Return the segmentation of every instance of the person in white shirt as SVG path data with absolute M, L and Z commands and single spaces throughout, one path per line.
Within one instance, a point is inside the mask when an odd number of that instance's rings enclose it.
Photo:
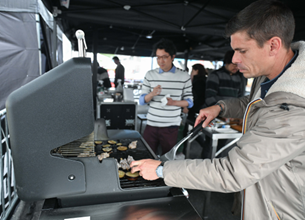
M 192 86 L 190 76 L 186 71 L 176 68 L 172 63 L 175 57 L 176 51 L 175 45 L 169 40 L 164 39 L 156 44 L 155 51 L 159 68 L 148 71 L 144 79 L 142 89 L 142 93 L 138 102 L 142 105 L 149 104 L 150 106 L 147 116 L 147 125 L 144 132 L 143 137 L 154 152 L 157 153 L 158 146 L 161 145 L 163 154 L 167 152 L 177 143 L 178 131 L 181 121 L 181 108 L 186 107 L 191 108 L 193 105 Z M 164 102 L 160 102 L 162 98 Z

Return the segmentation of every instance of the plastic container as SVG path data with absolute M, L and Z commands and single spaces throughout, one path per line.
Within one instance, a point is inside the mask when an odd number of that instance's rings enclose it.
M 121 81 L 121 79 L 118 79 L 118 84 L 116 88 L 116 92 L 121 93 L 122 95 L 123 91 L 123 87 Z

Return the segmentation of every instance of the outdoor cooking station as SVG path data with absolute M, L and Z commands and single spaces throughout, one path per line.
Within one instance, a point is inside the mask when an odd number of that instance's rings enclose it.
M 70 146 L 75 146 L 64 152 L 61 148 L 56 149 L 54 155 L 58 156 L 62 155 L 74 160 L 81 161 L 85 166 L 85 170 L 87 183 L 85 192 L 81 194 L 77 194 L 65 196 L 58 196 L 58 202 L 61 207 L 66 207 L 114 202 L 151 198 L 166 197 L 170 194 L 170 188 L 164 184 L 164 180 L 160 179 L 153 181 L 149 181 L 145 180 L 140 176 L 134 180 L 130 180 L 125 177 L 119 179 L 117 163 L 122 158 L 127 158 L 129 154 L 136 160 L 148 158 L 157 158 L 147 145 L 138 132 L 130 130 L 109 130 L 108 132 L 111 139 L 104 139 L 102 144 L 95 145 L 92 152 L 87 156 L 83 156 L 83 152 L 79 151 L 79 149 L 87 149 L 78 147 L 72 142 Z M 102 146 L 108 143 L 109 140 L 128 146 L 132 141 L 137 141 L 137 147 L 134 149 L 128 149 L 124 151 L 117 150 L 118 145 L 114 144 L 109 145 L 111 149 L 110 157 L 99 161 L 96 155 L 103 153 Z M 88 136 L 92 141 L 85 142 L 90 145 L 94 142 L 91 135 Z M 72 158 L 69 151 L 73 154 Z M 79 156 L 75 157 L 76 152 Z M 77 140 L 76 143 L 80 143 Z M 70 145 L 66 145 L 65 148 Z
M 157 158 L 150 148 L 138 132 L 134 130 L 109 129 L 98 126 L 101 119 L 94 120 L 91 63 L 88 58 L 73 58 L 12 93 L 9 97 L 7 103 L 7 111 L 11 140 L 18 197 L 25 202 L 44 201 L 39 214 L 40 219 L 59 219 L 88 217 L 92 219 L 131 219 L 155 215 L 161 216 L 161 219 L 201 219 L 180 189 L 166 186 L 162 179 L 154 181 L 148 181 L 140 177 L 136 180 L 129 180 L 125 178 L 119 178 L 116 159 L 125 158 L 129 155 L 134 157 L 134 159 Z M 128 146 L 130 142 L 137 140 L 137 148 L 120 152 L 114 144 L 109 158 L 99 161 L 96 156 L 101 153 L 103 142 L 107 143 L 110 139 Z M 93 144 L 95 140 L 101 140 L 102 144 Z

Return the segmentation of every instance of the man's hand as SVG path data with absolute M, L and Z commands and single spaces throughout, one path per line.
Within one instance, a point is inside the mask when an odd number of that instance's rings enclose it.
M 139 175 L 143 177 L 144 179 L 149 180 L 155 180 L 159 178 L 156 173 L 157 166 L 158 167 L 161 163 L 161 161 L 150 159 L 142 159 L 144 160 L 134 161 L 130 164 L 130 167 L 132 167 L 131 172 L 133 173 L 139 171 Z
M 188 102 L 185 100 L 174 100 L 171 98 L 167 97 L 167 104 L 165 105 L 171 106 L 186 107 L 188 106 Z
M 153 91 L 148 94 L 144 97 L 144 99 L 146 103 L 150 102 L 153 98 L 153 97 L 158 95 L 160 94 L 162 89 L 161 90 L 161 85 L 157 85 L 159 86 L 154 87 Z
M 159 95 L 160 94 L 162 89 L 161 90 L 161 85 L 157 85 L 159 86 L 154 87 L 153 91 L 151 92 L 153 96 Z
M 187 107 L 183 107 L 183 113 L 187 114 L 189 111 Z
M 220 106 L 216 105 L 214 105 L 207 108 L 201 109 L 197 118 L 196 119 L 194 126 L 195 127 L 202 121 L 205 119 L 206 119 L 202 126 L 202 127 L 206 127 L 211 121 L 219 115 L 220 111 L 221 111 Z
M 176 101 L 171 98 L 167 97 L 167 104 L 166 105 L 172 106 L 176 105 Z

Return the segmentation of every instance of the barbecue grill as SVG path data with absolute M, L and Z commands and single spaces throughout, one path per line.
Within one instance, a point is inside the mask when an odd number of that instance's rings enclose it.
M 123 202 L 134 204 L 138 201 L 156 201 L 152 199 L 160 199 L 168 205 L 170 200 L 174 206 L 180 200 L 184 204 L 186 199 L 181 192 L 172 194 L 173 189 L 165 185 L 162 179 L 154 181 L 147 181 L 141 177 L 133 181 L 118 176 L 118 168 L 116 159 L 125 158 L 130 155 L 136 160 L 147 158 L 157 158 L 145 141 L 137 131 L 133 130 L 107 129 L 104 119 L 94 120 L 91 64 L 90 59 L 84 58 L 73 58 L 12 93 L 7 100 L 7 114 L 11 138 L 12 154 L 14 161 L 14 166 L 17 192 L 20 199 L 29 202 L 41 200 L 45 200 L 44 208 L 49 210 L 42 215 L 43 216 L 50 212 L 49 208 L 60 208 L 60 210 L 67 210 L 74 207 L 90 207 L 95 204 L 115 204 Z M 118 143 L 127 146 L 133 141 L 137 140 L 137 148 L 119 152 L 116 145 L 112 145 L 112 152 L 109 157 L 99 161 L 96 156 L 102 152 L 103 145 L 110 140 L 114 140 Z M 182 208 L 178 205 L 179 213 L 186 212 L 195 219 L 199 218 L 189 203 Z M 102 144 L 95 144 L 96 140 L 102 141 Z
M 104 139 L 102 144 L 95 145 L 93 153 L 97 155 L 105 152 L 102 151 L 104 143 L 108 145 L 108 140 L 113 140 L 118 143 L 122 144 L 122 146 L 128 146 L 133 141 L 137 141 L 137 145 L 136 149 L 128 149 L 125 151 L 121 151 L 117 149 L 120 145 L 113 144 L 109 147 L 113 149 L 110 154 L 110 158 L 105 158 L 100 162 L 96 156 L 88 156 L 84 157 L 81 152 L 72 152 L 72 158 L 68 151 L 61 152 L 69 158 L 80 161 L 85 165 L 86 180 L 87 184 L 85 193 L 63 196 L 57 196 L 60 207 L 70 207 L 84 205 L 90 205 L 104 203 L 134 200 L 152 198 L 166 197 L 170 194 L 169 187 L 165 185 L 163 180 L 159 179 L 154 181 L 148 181 L 139 176 L 136 180 L 129 180 L 126 178 L 118 178 L 118 170 L 117 161 L 120 161 L 120 158 L 127 158 L 129 154 L 136 160 L 148 158 L 156 158 L 153 152 L 147 146 L 143 138 L 136 131 L 124 130 L 108 130 L 109 139 Z M 60 154 L 61 149 L 57 149 L 55 154 Z M 81 156 L 74 157 L 76 153 Z M 93 144 L 92 134 L 90 139 L 91 139 Z M 90 145 L 90 141 L 86 143 Z M 73 150 L 78 149 L 74 147 Z

